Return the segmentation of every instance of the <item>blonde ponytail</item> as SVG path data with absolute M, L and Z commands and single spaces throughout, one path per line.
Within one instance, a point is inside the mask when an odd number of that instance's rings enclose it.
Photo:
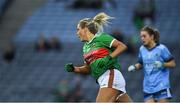
M 104 24 L 106 27 L 110 22 L 107 20 L 112 19 L 115 17 L 108 16 L 107 14 L 106 14 L 102 12 L 102 13 L 97 14 L 93 19 L 87 18 L 83 18 L 85 19 L 80 20 L 79 24 L 81 28 L 83 28 L 87 27 L 91 33 L 95 34 L 101 32 L 103 32 L 103 28 Z
M 94 21 L 101 26 L 108 25 L 108 23 L 111 23 L 107 20 L 111 19 L 114 19 L 114 17 L 111 17 L 106 14 L 103 12 L 98 14 L 93 18 Z

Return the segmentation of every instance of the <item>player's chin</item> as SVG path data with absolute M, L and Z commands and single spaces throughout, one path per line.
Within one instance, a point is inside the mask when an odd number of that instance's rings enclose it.
M 147 46 L 147 43 L 145 42 L 141 43 L 145 46 Z
M 141 41 L 141 42 L 144 46 L 146 43 L 145 41 Z
M 148 48 L 148 45 L 147 44 L 143 44 L 144 46 Z
M 84 40 L 80 39 L 81 42 L 87 42 Z
M 79 37 L 80 41 L 83 42 L 87 42 L 87 40 L 85 40 Z

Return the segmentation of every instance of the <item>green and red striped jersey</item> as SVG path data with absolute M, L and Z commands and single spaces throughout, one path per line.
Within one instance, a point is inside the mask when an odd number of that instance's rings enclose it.
M 108 67 L 102 67 L 102 65 L 99 65 L 103 63 L 101 62 L 107 63 L 107 61 L 104 61 L 108 59 L 102 59 L 107 56 L 111 53 L 112 53 L 115 48 L 111 47 L 113 42 L 116 39 L 114 38 L 108 34 L 104 33 L 99 33 L 101 34 L 96 34 L 92 40 L 88 42 L 85 43 L 83 47 L 83 51 L 84 55 L 83 55 L 85 63 L 89 65 L 91 68 L 91 75 L 96 79 L 97 79 L 105 72 L 109 69 L 116 69 L 120 70 L 121 67 L 119 63 L 118 64 L 118 59 L 116 58 L 111 59 L 109 62 L 113 62 L 111 63 L 112 65 Z

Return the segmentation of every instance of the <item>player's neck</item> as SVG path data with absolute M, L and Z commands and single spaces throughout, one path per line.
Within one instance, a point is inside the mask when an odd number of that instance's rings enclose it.
M 95 35 L 91 33 L 90 32 L 87 36 L 88 42 L 92 40 L 93 39 Z
M 149 43 L 151 44 L 148 45 L 148 49 L 154 48 L 156 45 L 157 44 L 153 41 Z

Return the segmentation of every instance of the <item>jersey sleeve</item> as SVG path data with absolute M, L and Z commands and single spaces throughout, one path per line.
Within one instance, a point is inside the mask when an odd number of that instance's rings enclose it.
M 141 52 L 139 52 L 138 57 L 138 63 L 143 64 L 142 56 Z
M 99 36 L 99 41 L 100 41 L 106 46 L 110 48 L 111 48 L 113 43 L 115 40 L 116 39 L 111 36 L 107 34 L 101 34 L 100 38 Z
M 166 46 L 163 46 L 162 51 L 161 50 L 162 54 L 161 55 L 164 61 L 167 62 L 173 60 L 174 58 Z

